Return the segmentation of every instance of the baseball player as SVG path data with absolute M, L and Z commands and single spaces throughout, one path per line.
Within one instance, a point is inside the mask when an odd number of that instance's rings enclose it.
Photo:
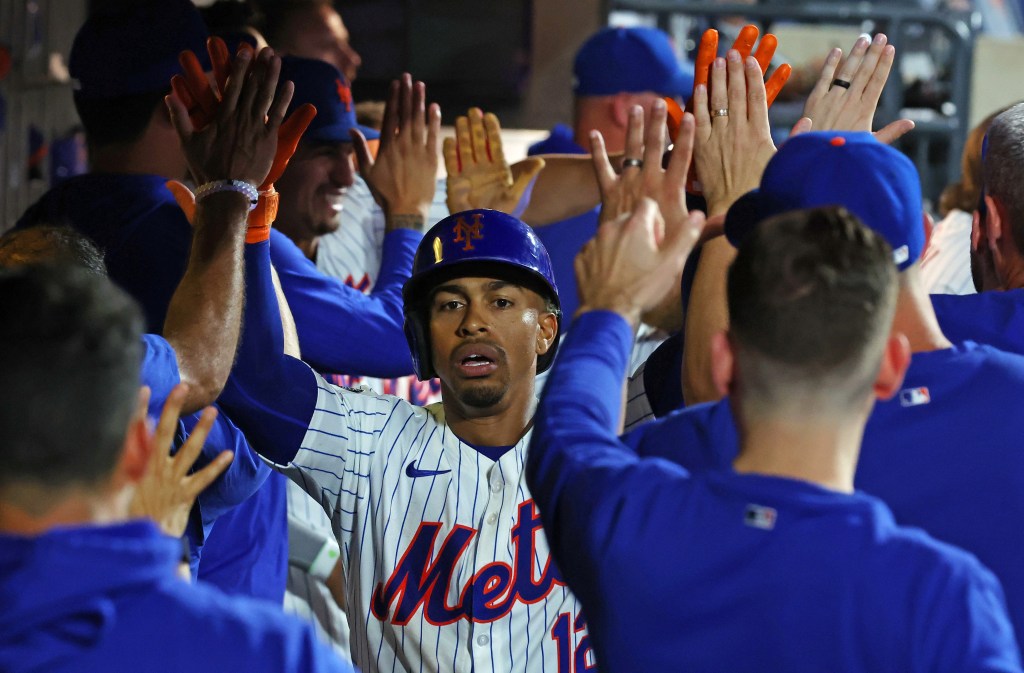
M 972 556 L 914 530 L 898 528 L 883 502 L 853 490 L 860 434 L 876 395 L 894 394 L 910 357 L 905 339 L 888 335 L 898 292 L 891 248 L 844 210 L 826 209 L 798 212 L 763 223 L 741 247 L 729 275 L 730 331 L 715 342 L 720 369 L 737 371 L 734 401 L 741 434 L 741 450 L 731 468 L 693 474 L 664 460 L 640 458 L 616 437 L 619 399 L 607 393 L 620 387 L 639 315 L 665 294 L 697 237 L 702 218 L 657 222 L 658 206 L 645 199 L 629 219 L 607 223 L 578 261 L 582 303 L 545 388 L 527 461 L 527 480 L 539 504 L 555 557 L 588 615 L 594 649 L 602 671 L 790 671 L 1020 671 L 1019 657 L 998 581 Z M 680 441 L 670 428 L 661 429 L 664 442 Z
M 996 117 L 989 128 L 982 153 L 982 190 L 972 237 L 971 264 L 978 295 L 932 295 L 932 303 L 942 329 L 953 339 L 970 339 L 1016 353 L 1024 353 L 1024 339 L 1021 335 L 1021 308 L 1024 304 L 1024 251 L 1020 235 L 1024 222 L 1024 193 L 1021 188 L 1024 163 L 1021 159 L 1024 142 L 1024 103 L 1018 103 Z
M 242 251 L 247 230 L 250 200 L 241 193 L 225 190 L 203 197 L 195 210 L 195 227 L 189 227 L 191 248 L 198 253 L 191 257 L 179 284 L 168 304 L 168 311 L 162 327 L 167 340 L 156 334 L 146 334 L 142 382 L 152 389 L 151 410 L 156 415 L 173 386 L 183 379 L 192 388 L 179 432 L 183 439 L 192 433 L 200 416 L 192 412 L 216 399 L 233 362 L 239 330 L 243 276 Z M 259 492 L 270 474 L 229 419 L 222 415 L 214 425 L 205 460 L 217 460 L 219 449 L 227 449 L 236 457 L 227 473 L 200 497 L 187 531 L 190 544 L 192 573 L 195 578 L 202 555 L 207 557 L 207 570 L 216 567 L 217 545 L 206 546 L 213 524 L 229 511 L 231 519 L 241 516 L 256 504 L 250 496 Z M 210 182 L 261 180 L 276 155 L 277 135 L 266 135 L 266 127 L 249 126 L 235 108 L 221 120 L 219 133 L 211 129 L 197 134 L 181 153 L 192 162 L 194 173 Z M 0 240 L 0 265 L 58 259 L 66 264 L 86 266 L 106 276 L 104 260 L 81 233 L 71 228 L 36 227 L 11 231 Z M 272 554 L 247 554 L 220 577 L 204 571 L 203 578 L 229 591 L 280 600 L 284 584 L 284 570 L 273 569 Z M 244 100 L 253 98 L 260 89 L 270 102 L 278 77 L 271 60 L 260 58 L 254 65 L 248 82 L 241 76 L 247 61 L 238 61 L 229 94 Z M 284 530 L 284 513 L 276 518 L 262 513 L 260 530 L 273 534 Z M 79 222 L 87 227 L 107 227 L 108 218 L 96 218 L 94 213 L 78 213 Z M 232 166 L 230 160 L 244 152 L 247 161 Z M 283 113 L 287 101 L 281 97 L 273 113 Z M 246 551 L 261 544 L 235 545 Z M 276 493 L 283 499 L 283 482 Z M 246 581 L 260 575 L 261 582 Z
M 282 343 L 277 316 L 247 312 L 239 356 L 240 376 L 232 377 L 222 399 L 259 451 L 304 488 L 329 514 L 341 548 L 354 662 L 364 671 L 417 670 L 585 671 L 594 665 L 579 606 L 551 561 L 537 510 L 522 477 L 534 402 L 534 376 L 551 364 L 558 338 L 559 304 L 548 256 L 529 226 L 498 211 L 474 210 L 446 217 L 427 233 L 418 249 L 412 275 L 403 292 L 409 344 L 420 378 L 440 377 L 444 401 L 422 409 L 399 399 L 333 387 L 302 362 L 280 355 Z M 248 282 L 269 283 L 266 273 Z
M 351 671 L 317 642 L 309 628 L 263 601 L 227 597 L 211 587 L 190 585 L 175 576 L 181 545 L 146 521 L 134 519 L 128 505 L 153 460 L 168 451 L 174 415 L 161 421 L 161 432 L 151 437 L 137 383 L 142 352 L 142 317 L 136 304 L 106 278 L 74 266 L 34 265 L 0 272 L 0 376 L 6 396 L 0 414 L 0 575 L 0 670 L 11 673 L 36 671 L 90 673 L 197 671 Z M 181 394 L 167 404 L 181 406 Z
M 1024 578 L 1012 541 L 1020 536 L 1017 518 L 1024 515 L 1024 500 L 1019 495 L 1024 479 L 1024 467 L 1017 448 L 1022 430 L 1015 407 L 1024 391 L 1024 358 L 972 342 L 951 342 L 938 326 L 921 279 L 919 260 L 924 243 L 919 177 L 907 157 L 863 133 L 813 133 L 790 138 L 768 165 L 757 193 L 744 197 L 730 209 L 725 226 L 728 239 L 737 245 L 754 223 L 780 211 L 836 203 L 861 216 L 866 225 L 885 237 L 895 251 L 900 274 L 894 329 L 907 335 L 914 356 L 902 385 L 889 400 L 878 402 L 867 422 L 855 486 L 884 500 L 901 524 L 920 527 L 937 538 L 970 551 L 996 574 L 1003 586 L 1019 642 L 1024 636 Z M 697 405 L 638 429 L 623 439 L 641 455 L 665 457 L 692 471 L 729 465 L 739 450 L 734 402 L 728 397 L 716 403 Z M 719 390 L 732 393 L 741 383 L 718 380 Z M 990 497 L 975 497 L 982 490 Z

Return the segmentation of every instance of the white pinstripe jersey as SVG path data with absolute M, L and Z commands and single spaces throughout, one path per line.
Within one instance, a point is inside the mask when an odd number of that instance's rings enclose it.
M 319 379 L 317 406 L 300 449 L 290 465 L 282 469 L 325 507 L 343 552 L 353 661 L 366 673 L 401 671 L 524 672 L 580 673 L 593 669 L 593 659 L 578 601 L 564 585 L 550 557 L 547 542 L 524 478 L 524 462 L 529 434 L 495 463 L 458 439 L 445 424 L 440 403 L 423 409 L 393 397 L 347 391 Z
M 342 201 L 343 208 L 339 215 L 340 225 L 336 230 L 320 238 L 316 258 L 317 268 L 323 273 L 341 280 L 350 286 L 369 293 L 379 275 L 385 229 L 385 220 L 383 211 L 376 203 L 365 181 L 356 175 L 353 185 L 347 189 Z M 446 181 L 440 178 L 435 185 L 435 194 L 427 219 L 426 228 L 449 215 L 446 203 Z

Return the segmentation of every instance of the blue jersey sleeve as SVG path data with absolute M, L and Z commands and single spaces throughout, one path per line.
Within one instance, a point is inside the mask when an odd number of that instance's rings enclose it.
M 615 604 L 598 598 L 611 584 L 631 592 L 626 583 L 612 581 L 602 576 L 614 571 L 614 559 L 646 533 L 679 514 L 678 483 L 689 478 L 686 470 L 663 460 L 642 460 L 616 437 L 616 420 L 620 413 L 620 396 L 633 338 L 632 331 L 624 320 L 615 314 L 596 311 L 582 315 L 574 321 L 548 380 L 538 409 L 526 469 L 528 484 L 540 509 L 551 548 L 570 586 L 586 605 Z
M 1005 673 L 1021 671 L 1019 650 L 1010 621 L 1002 588 L 994 575 L 972 557 L 963 554 L 964 562 L 950 565 L 943 577 L 920 595 L 921 606 L 930 615 L 916 635 L 922 662 L 921 670 L 946 672 Z
M 371 294 L 366 295 L 336 278 L 321 273 L 285 235 L 273 229 L 271 236 L 271 257 L 295 320 L 303 359 L 316 369 L 327 372 L 386 378 L 408 375 L 413 371 L 410 351 L 404 335 L 404 317 L 401 289 L 411 272 L 412 260 L 421 235 L 416 232 L 400 230 L 385 234 L 380 274 Z
M 149 416 L 155 419 L 159 418 L 164 404 L 172 389 L 181 382 L 176 355 L 172 346 L 161 336 L 154 334 L 143 334 L 144 353 L 141 369 L 141 384 L 150 388 L 151 392 L 148 409 Z
M 955 343 L 971 340 L 1013 353 L 1024 354 L 1024 289 L 1003 291 L 990 291 L 968 295 L 931 295 L 931 301 L 943 333 L 948 339 Z
M 622 436 L 623 443 L 641 457 L 666 459 L 692 472 L 730 467 L 739 450 L 739 439 L 729 401 L 728 397 L 718 402 L 704 403 L 676 411 L 665 417 L 643 425 Z
M 316 375 L 305 363 L 285 355 L 281 319 L 271 275 L 270 241 L 246 245 L 246 292 L 247 298 L 235 367 L 218 401 L 245 432 L 250 444 L 262 455 L 279 464 L 288 464 L 300 446 L 316 406 L 318 387 Z
M 199 469 L 225 450 L 231 451 L 234 457 L 227 470 L 199 495 L 198 501 L 201 505 L 204 525 L 211 524 L 219 516 L 247 499 L 260 488 L 270 473 L 270 468 L 261 460 L 240 429 L 225 413 L 221 412 L 215 420 L 195 469 Z M 199 413 L 181 417 L 185 437 L 191 435 L 200 417 Z

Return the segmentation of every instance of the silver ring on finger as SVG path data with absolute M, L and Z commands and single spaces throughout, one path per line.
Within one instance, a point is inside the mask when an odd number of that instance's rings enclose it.
M 726 107 L 721 109 L 713 110 L 712 117 L 729 117 L 729 111 Z
M 625 158 L 622 162 L 623 169 L 633 167 L 642 168 L 644 164 L 643 160 L 639 159 L 631 158 Z

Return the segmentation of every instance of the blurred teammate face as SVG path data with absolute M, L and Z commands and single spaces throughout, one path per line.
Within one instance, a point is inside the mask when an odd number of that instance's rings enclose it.
M 339 69 L 350 83 L 354 81 L 362 61 L 360 56 L 350 44 L 348 31 L 339 13 L 329 6 L 320 6 L 296 13 L 288 20 L 288 31 L 281 44 L 282 50 L 292 55 L 321 60 L 330 63 Z
M 277 226 L 291 238 L 308 239 L 330 233 L 338 228 L 343 196 L 354 180 L 353 147 L 351 143 L 312 143 L 302 142 L 288 164 L 284 173 L 275 186 L 280 195 Z
M 435 288 L 430 306 L 430 337 L 434 368 L 442 382 L 442 390 L 446 403 L 458 403 L 467 415 L 487 415 L 518 403 L 528 403 L 533 394 L 537 357 L 547 351 L 557 331 L 557 321 L 554 315 L 546 311 L 544 299 L 534 291 L 507 281 L 482 277 L 455 278 Z

